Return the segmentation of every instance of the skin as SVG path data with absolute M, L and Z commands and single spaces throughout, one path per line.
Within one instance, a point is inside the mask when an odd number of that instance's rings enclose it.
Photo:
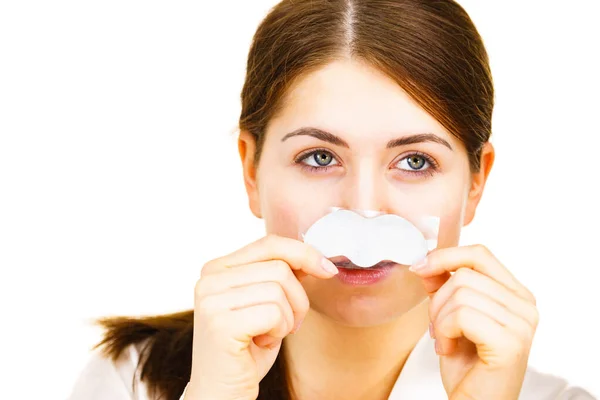
M 271 366 L 284 339 L 294 390 L 298 398 L 387 399 L 412 348 L 428 328 L 435 337 L 444 385 L 450 399 L 518 399 L 538 318 L 534 298 L 484 246 L 457 247 L 461 228 L 472 221 L 495 157 L 490 142 L 483 147 L 480 172 L 471 172 L 464 145 L 419 106 L 390 78 L 364 63 L 338 60 L 298 81 L 287 93 L 282 111 L 269 122 L 260 162 L 255 165 L 255 140 L 247 131 L 240 132 L 239 147 L 250 210 L 265 221 L 267 237 L 205 265 L 197 286 L 192 377 L 185 399 L 214 398 L 256 398 L 258 383 Z M 331 206 L 381 211 L 405 216 L 434 215 L 441 217 L 438 247 L 416 266 L 397 266 L 389 278 L 372 286 L 354 287 L 343 284 L 323 268 L 322 255 L 296 239 Z M 388 148 L 388 142 L 418 134 L 429 134 L 441 139 Z M 315 128 L 338 138 L 333 143 L 307 134 L 288 136 L 300 128 Z M 308 153 L 318 149 L 322 164 Z M 222 360 L 220 370 L 206 360 Z

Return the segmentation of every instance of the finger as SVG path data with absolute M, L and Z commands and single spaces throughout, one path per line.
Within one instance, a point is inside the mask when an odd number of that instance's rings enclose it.
M 202 268 L 202 274 L 209 274 L 226 268 L 230 268 L 251 263 L 279 259 L 286 261 L 297 274 L 306 274 L 322 278 L 330 278 L 338 272 L 337 267 L 314 248 L 298 240 L 274 235 L 268 235 L 257 241 L 247 245 L 237 251 L 209 262 Z
M 468 304 L 463 302 L 462 296 L 469 297 L 468 291 L 463 291 L 463 289 L 468 289 L 473 290 L 484 296 L 488 297 L 506 309 L 506 311 L 518 316 L 528 323 L 533 330 L 537 328 L 539 317 L 537 309 L 533 304 L 517 295 L 490 278 L 467 268 L 459 268 L 452 276 L 432 297 L 429 306 L 429 316 L 432 321 L 436 320 L 443 306 L 449 301 L 455 301 L 461 304 Z
M 478 354 L 484 363 L 491 367 L 498 366 L 514 365 L 522 357 L 527 355 L 528 349 L 524 347 L 524 343 L 496 321 L 485 314 L 471 307 L 461 307 L 448 315 L 437 323 L 436 332 L 441 336 L 453 339 L 457 339 L 463 336 L 476 345 Z M 441 347 L 441 343 L 436 343 L 436 347 L 444 354 L 444 349 Z
M 528 323 L 524 318 L 511 312 L 505 307 L 486 295 L 470 288 L 463 287 L 458 289 L 452 297 L 442 306 L 440 311 L 433 323 L 435 332 L 436 326 L 439 321 L 443 321 L 448 315 L 463 307 L 468 307 L 484 314 L 495 321 L 500 325 L 510 331 L 516 336 L 521 338 L 525 342 L 531 342 L 535 328 Z
M 275 341 L 283 339 L 287 334 L 286 329 L 282 329 L 284 318 L 281 309 L 277 304 L 271 303 L 266 303 L 231 311 L 229 315 L 221 314 L 215 318 L 216 325 L 223 338 L 229 337 L 240 342 L 245 346 L 255 337 L 267 336 L 277 339 L 269 341 L 265 340 L 259 346 L 268 346 Z
M 424 278 L 430 277 L 448 272 L 453 272 L 460 268 L 469 268 L 481 273 L 495 280 L 512 291 L 529 300 L 535 304 L 535 299 L 529 290 L 522 285 L 494 256 L 486 247 L 479 245 L 470 246 L 437 249 L 430 253 L 423 262 L 410 267 L 411 271 Z
M 308 298 L 304 289 L 286 262 L 281 260 L 267 261 L 249 264 L 234 268 L 226 269 L 220 273 L 213 274 L 202 277 L 198 282 L 196 288 L 196 293 L 199 298 L 228 291 L 230 289 L 253 285 L 260 283 L 272 282 L 277 283 L 281 286 L 292 309 L 294 318 L 294 327 L 301 323 L 309 309 L 310 304 Z
M 240 313 L 235 312 L 245 309 L 268 304 L 272 304 L 276 306 L 280 309 L 279 314 L 281 318 L 278 323 L 269 325 L 269 330 L 256 333 L 254 330 L 246 332 L 235 330 L 238 334 L 234 339 L 241 340 L 249 340 L 254 336 L 260 334 L 268 334 L 273 337 L 282 338 L 286 336 L 294 327 L 294 319 L 292 310 L 282 289 L 278 283 L 266 282 L 232 289 L 226 292 L 214 295 L 207 296 L 201 299 L 197 303 L 196 308 L 202 316 L 206 317 L 207 321 L 217 320 L 225 324 L 229 323 L 234 324 L 238 322 L 234 316 Z M 245 324 L 251 327 L 264 327 L 261 324 L 253 325 Z M 227 326 L 222 326 L 226 331 L 232 329 Z M 223 319 L 228 319 L 228 321 L 223 321 Z M 271 317 L 270 313 L 267 317 Z
M 435 294 L 437 290 L 445 284 L 452 276 L 448 271 L 439 275 L 435 275 L 427 278 L 422 278 L 422 283 L 425 290 L 430 298 Z

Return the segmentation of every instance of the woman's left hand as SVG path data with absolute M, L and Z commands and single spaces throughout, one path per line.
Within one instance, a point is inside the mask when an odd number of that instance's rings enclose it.
M 435 249 L 424 261 L 411 267 L 411 271 L 423 278 L 424 286 L 430 297 L 429 313 L 432 335 L 436 340 L 436 351 L 440 356 L 440 368 L 445 389 L 450 400 L 466 399 L 507 400 L 518 399 L 525 374 L 532 341 L 538 322 L 538 313 L 534 296 L 483 245 Z

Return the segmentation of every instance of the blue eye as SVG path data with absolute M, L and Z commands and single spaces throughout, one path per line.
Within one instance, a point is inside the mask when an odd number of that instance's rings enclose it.
M 323 168 L 339 164 L 330 152 L 322 150 L 319 150 L 312 152 L 302 159 L 301 162 L 306 165 L 315 168 Z
M 406 175 L 421 176 L 427 175 L 432 176 L 438 171 L 438 165 L 435 159 L 425 153 L 415 152 L 403 158 L 395 164 L 398 169 L 402 171 L 402 173 Z
M 431 165 L 428 160 L 424 157 L 419 155 L 413 154 L 401 160 L 398 165 L 402 169 L 412 171 L 418 171 L 427 170 Z

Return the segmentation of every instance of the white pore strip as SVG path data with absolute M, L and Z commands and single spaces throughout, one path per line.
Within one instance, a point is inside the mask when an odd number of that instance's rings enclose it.
M 410 265 L 424 258 L 428 252 L 436 247 L 440 221 L 438 217 L 427 216 L 413 219 L 414 223 L 394 214 L 381 214 L 373 217 L 366 217 L 362 215 L 374 215 L 369 212 L 360 213 L 351 210 L 341 209 L 335 209 L 318 220 L 302 235 L 304 242 L 314 247 L 326 257 L 346 256 L 353 264 L 362 267 L 370 267 L 381 261 L 389 260 L 404 265 Z

